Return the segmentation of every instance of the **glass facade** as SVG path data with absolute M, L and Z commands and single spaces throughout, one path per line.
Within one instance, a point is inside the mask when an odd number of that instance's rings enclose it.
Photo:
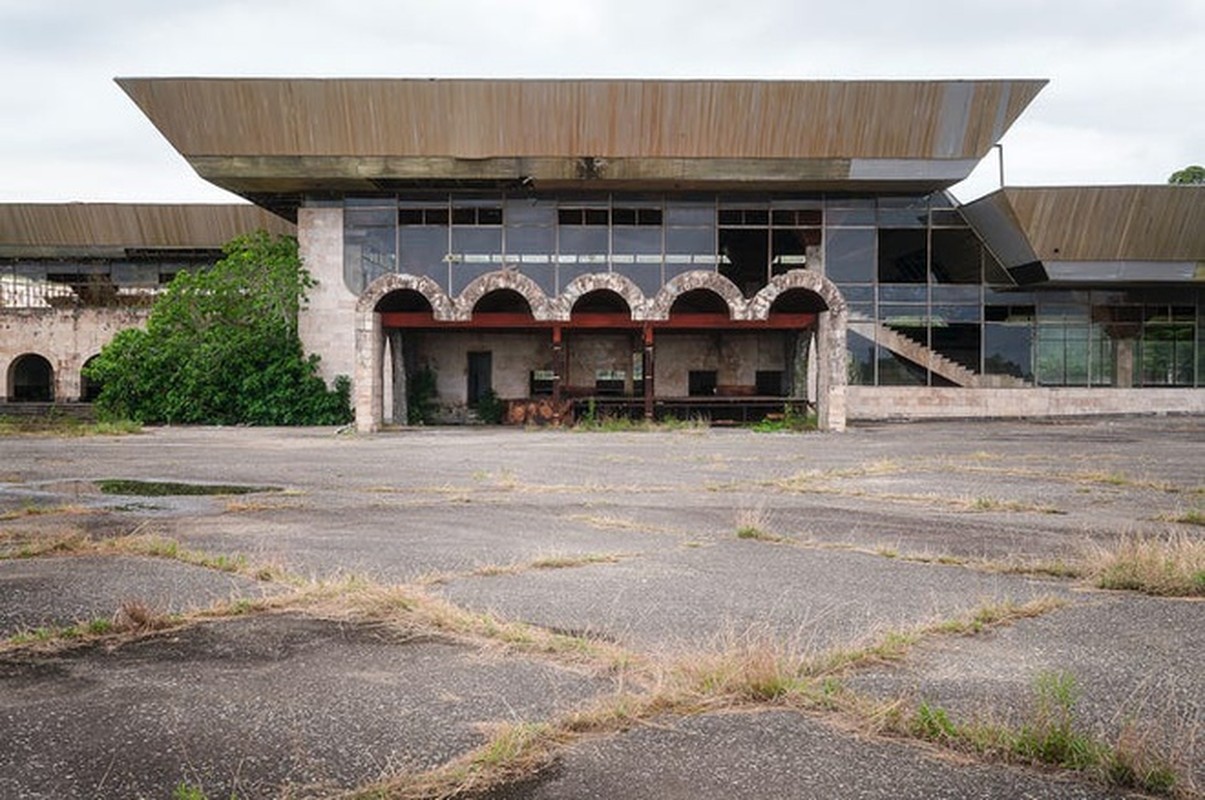
M 849 307 L 849 380 L 862 385 L 1205 386 L 1205 302 L 1199 290 L 1138 288 L 1073 290 L 1016 287 L 944 192 L 922 197 L 581 194 L 541 196 L 459 192 L 345 199 L 344 278 L 349 290 L 359 293 L 376 278 L 393 271 L 429 276 L 454 296 L 479 276 L 505 267 L 520 270 L 552 297 L 581 275 L 603 272 L 621 273 L 650 297 L 676 275 L 693 270 L 719 271 L 750 298 L 775 275 L 794 269 L 818 269 L 839 288 Z

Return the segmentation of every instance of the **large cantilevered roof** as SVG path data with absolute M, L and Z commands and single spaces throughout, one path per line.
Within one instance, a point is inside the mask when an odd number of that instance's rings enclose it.
M 1007 268 L 1026 260 L 1040 260 L 1050 281 L 1063 283 L 1174 282 L 1205 281 L 1205 186 L 1153 185 L 1072 187 L 1006 187 L 964 207 L 963 212 Z
M 310 191 L 377 191 L 434 181 L 469 183 L 519 181 L 534 187 L 630 186 L 846 189 L 928 191 L 947 187 L 966 177 L 1046 84 L 1045 80 L 899 81 L 524 80 L 122 78 L 117 82 L 201 176 L 224 188 L 252 198 Z
M 0 204 L 0 258 L 122 257 L 134 251 L 217 250 L 234 237 L 260 229 L 279 234 L 293 234 L 294 225 L 251 204 L 128 204 L 106 203 L 48 203 L 44 204 Z

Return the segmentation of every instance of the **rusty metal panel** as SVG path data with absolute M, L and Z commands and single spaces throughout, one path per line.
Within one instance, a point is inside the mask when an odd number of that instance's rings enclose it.
M 1042 80 L 972 81 L 798 81 L 206 79 L 136 78 L 117 82 L 185 157 L 221 156 L 432 157 L 466 158 L 539 157 L 755 159 L 942 158 L 981 158 L 1045 84 Z
M 235 236 L 262 228 L 274 233 L 291 234 L 296 230 L 292 224 L 255 206 L 242 205 L 66 203 L 62 204 L 0 204 L 0 254 L 12 255 L 18 252 L 59 248 L 87 249 L 124 248 L 218 248 Z
M 1205 186 L 1146 185 L 1141 186 L 1056 187 L 1044 188 L 1005 188 L 1004 193 L 1015 217 L 1042 261 L 1205 261 Z

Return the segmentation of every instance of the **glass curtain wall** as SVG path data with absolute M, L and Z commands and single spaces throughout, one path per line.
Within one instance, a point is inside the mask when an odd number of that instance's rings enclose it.
M 1196 292 L 1144 289 L 1075 291 L 1018 289 L 969 227 L 948 193 L 911 197 L 589 194 L 527 195 L 453 193 L 409 194 L 402 197 L 346 198 L 344 278 L 349 290 L 359 293 L 375 278 L 393 271 L 429 276 L 454 296 L 480 275 L 506 267 L 520 270 L 553 297 L 581 275 L 612 271 L 626 276 L 649 297 L 678 274 L 693 270 L 718 271 L 750 298 L 775 275 L 794 269 L 815 268 L 808 255 L 822 252 L 823 273 L 840 289 L 849 309 L 849 381 L 858 385 L 890 385 L 1199 386 L 1205 378 L 1204 311 Z M 940 356 L 932 370 L 922 365 L 930 355 Z

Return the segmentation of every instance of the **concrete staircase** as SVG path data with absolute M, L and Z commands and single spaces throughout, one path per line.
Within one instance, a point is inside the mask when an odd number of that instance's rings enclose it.
M 850 314 L 849 321 L 872 326 L 877 343 L 894 353 L 919 365 L 959 386 L 969 388 L 1017 388 L 1029 386 L 1025 381 L 1008 375 L 981 375 L 946 357 L 926 346 L 886 325 L 857 314 Z

